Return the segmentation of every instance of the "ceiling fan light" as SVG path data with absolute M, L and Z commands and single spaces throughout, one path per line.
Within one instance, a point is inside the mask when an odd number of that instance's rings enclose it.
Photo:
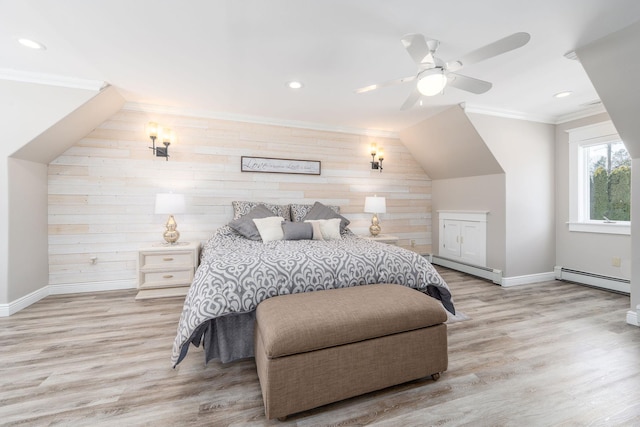
M 434 69 L 425 71 L 420 78 L 417 83 L 417 88 L 420 93 L 425 96 L 433 96 L 441 92 L 444 88 L 446 84 L 447 79 L 441 69 Z

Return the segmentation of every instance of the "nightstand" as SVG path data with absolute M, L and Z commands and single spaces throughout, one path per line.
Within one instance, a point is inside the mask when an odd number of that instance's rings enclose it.
M 364 236 L 360 236 L 363 238 L 382 243 L 393 245 L 397 245 L 398 239 L 399 241 L 398 237 L 390 235 L 384 234 L 380 234 L 375 237 L 370 235 Z
M 200 242 L 191 242 L 173 245 L 158 244 L 140 248 L 138 252 L 138 293 L 135 299 L 142 299 L 179 296 L 185 296 L 194 277 L 195 271 L 198 265 Z

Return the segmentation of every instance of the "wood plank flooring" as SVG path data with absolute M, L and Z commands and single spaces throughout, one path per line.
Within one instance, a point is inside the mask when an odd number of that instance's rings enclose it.
M 225 365 L 214 362 L 204 366 L 202 349 L 192 347 L 178 369 L 171 369 L 169 357 L 182 305 L 181 298 L 135 301 L 135 290 L 48 297 L 9 318 L 0 318 L 0 425 L 125 426 L 150 425 L 157 426 L 368 425 L 389 426 L 458 425 L 525 426 L 640 425 L 640 328 L 624 323 L 630 300 L 626 296 L 558 281 L 503 289 L 487 281 L 438 267 L 451 287 L 457 307 L 472 319 L 449 325 L 449 370 L 436 382 L 426 378 L 292 416 L 285 422 L 265 420 L 261 395 L 253 359 Z

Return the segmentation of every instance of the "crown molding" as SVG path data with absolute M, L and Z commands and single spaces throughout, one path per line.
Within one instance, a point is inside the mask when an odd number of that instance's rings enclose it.
M 475 113 L 499 117 L 524 120 L 544 123 L 549 124 L 556 124 L 556 118 L 553 116 L 528 114 L 528 113 L 510 110 L 500 109 L 466 103 L 461 103 L 460 105 L 466 113 Z
M 573 112 L 562 115 L 557 118 L 556 124 L 561 124 L 572 121 L 592 116 L 598 114 L 607 112 L 605 107 L 601 104 L 595 106 L 591 106 L 578 111 Z
M 461 103 L 460 105 L 466 113 L 475 113 L 507 118 L 518 119 L 557 125 L 606 112 L 606 110 L 602 104 L 589 106 L 580 110 L 557 116 L 536 115 L 515 111 L 496 109 L 486 107 L 467 103 Z
M 264 117 L 215 112 L 209 110 L 147 104 L 143 103 L 127 102 L 123 107 L 124 110 L 148 113 L 178 115 L 197 118 L 204 118 L 269 125 L 280 126 L 304 129 L 322 131 L 351 134 L 382 138 L 399 138 L 399 134 L 395 132 L 371 129 L 366 129 L 351 127 L 334 126 L 323 124 L 309 122 L 295 121 Z
M 104 81 L 76 78 L 64 76 L 24 71 L 4 68 L 0 68 L 0 80 L 6 80 L 62 87 L 89 90 L 97 92 L 110 85 Z

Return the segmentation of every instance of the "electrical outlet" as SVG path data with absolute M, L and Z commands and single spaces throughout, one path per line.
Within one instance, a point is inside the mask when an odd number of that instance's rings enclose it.
M 411 247 L 415 247 L 416 246 L 416 242 L 415 239 L 411 239 L 410 241 Z
M 615 267 L 620 267 L 621 265 L 621 258 L 617 257 L 613 257 L 611 261 L 611 265 Z

